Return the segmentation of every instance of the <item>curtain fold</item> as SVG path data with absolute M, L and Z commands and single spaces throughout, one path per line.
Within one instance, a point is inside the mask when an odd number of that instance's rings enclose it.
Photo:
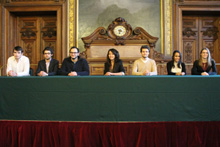
M 200 147 L 205 147 L 209 146 L 216 147 L 220 147 L 220 122 L 125 122 L 76 122 L 53 122 L 31 121 L 0 121 L 0 146 L 3 147 L 86 147 L 141 147 L 145 146 L 152 147 Z

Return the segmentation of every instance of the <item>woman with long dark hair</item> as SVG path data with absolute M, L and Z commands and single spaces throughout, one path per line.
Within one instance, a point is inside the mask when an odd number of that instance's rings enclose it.
M 211 56 L 210 52 L 208 48 L 203 48 L 200 53 L 200 57 L 199 60 L 196 60 L 193 65 L 192 71 L 192 75 L 215 75 L 217 74 L 217 70 L 216 67 L 215 62 L 211 57 Z
M 119 53 L 116 49 L 112 48 L 108 50 L 107 58 L 107 62 L 105 62 L 105 64 L 104 75 L 108 76 L 113 75 L 124 75 L 125 71 L 124 69 L 122 60 L 119 59 Z
M 167 69 L 168 75 L 185 75 L 186 73 L 185 64 L 182 62 L 181 61 L 182 56 L 180 51 L 176 50 L 173 52 L 172 61 L 168 62 L 167 65 Z

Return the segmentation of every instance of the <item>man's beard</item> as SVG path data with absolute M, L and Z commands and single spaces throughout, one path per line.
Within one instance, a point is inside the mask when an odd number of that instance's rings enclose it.
M 77 56 L 74 58 L 71 57 L 72 60 L 75 60 L 79 57 Z
M 44 60 L 50 60 L 52 58 L 47 58 Z

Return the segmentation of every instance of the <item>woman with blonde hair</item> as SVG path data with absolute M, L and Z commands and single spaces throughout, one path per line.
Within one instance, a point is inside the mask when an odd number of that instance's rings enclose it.
M 204 75 L 202 76 L 211 75 L 215 75 L 217 74 L 217 70 L 216 67 L 215 62 L 211 57 L 211 56 L 210 52 L 208 48 L 203 48 L 200 53 L 200 57 L 199 60 L 196 60 L 193 65 L 192 71 L 192 75 Z

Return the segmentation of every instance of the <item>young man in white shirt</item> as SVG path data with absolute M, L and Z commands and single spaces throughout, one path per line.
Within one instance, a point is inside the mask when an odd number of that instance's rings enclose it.
M 156 62 L 152 59 L 148 58 L 150 50 L 150 47 L 146 45 L 143 45 L 140 50 L 140 52 L 142 56 L 142 58 L 136 60 L 133 65 L 132 71 L 132 75 L 141 75 L 146 76 L 153 75 L 157 75 L 157 71 Z
M 20 46 L 16 46 L 15 48 L 14 46 L 13 52 L 13 56 L 12 56 L 8 58 L 7 67 L 7 75 L 10 76 L 14 77 L 17 76 L 29 76 L 30 64 L 28 57 L 24 56 L 23 54 L 23 50 Z

